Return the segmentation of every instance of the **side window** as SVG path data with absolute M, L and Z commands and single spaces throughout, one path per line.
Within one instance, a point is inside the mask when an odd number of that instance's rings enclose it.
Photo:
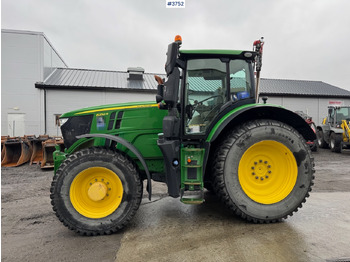
M 250 97 L 251 89 L 250 68 L 248 62 L 247 62 L 243 60 L 231 60 L 230 63 L 230 88 L 231 98 L 234 102 L 235 101 L 248 98 Z
M 196 59 L 192 60 L 189 60 L 187 64 L 186 87 L 185 93 L 186 109 L 187 113 L 185 119 L 186 133 L 193 134 L 198 133 L 203 134 L 214 118 L 218 113 L 222 105 L 227 101 L 226 97 L 227 83 L 227 75 L 226 64 L 220 61 L 220 59 Z

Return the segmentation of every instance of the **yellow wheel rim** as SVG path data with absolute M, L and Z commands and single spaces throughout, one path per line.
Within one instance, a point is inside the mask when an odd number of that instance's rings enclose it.
M 298 172 L 296 160 L 292 152 L 283 144 L 275 141 L 265 140 L 253 145 L 244 153 L 239 163 L 238 174 L 239 182 L 243 190 L 248 197 L 256 202 L 263 204 L 274 204 L 286 198 L 294 188 L 297 178 Z
M 70 189 L 70 200 L 75 210 L 85 217 L 98 219 L 105 217 L 113 213 L 120 205 L 123 195 L 123 185 L 118 175 L 109 169 L 102 167 L 91 167 L 80 172 L 73 180 Z

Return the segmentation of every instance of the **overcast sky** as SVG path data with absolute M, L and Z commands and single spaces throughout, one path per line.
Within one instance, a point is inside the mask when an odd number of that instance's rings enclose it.
M 126 71 L 127 67 L 141 66 L 149 73 L 163 73 L 167 46 L 177 34 L 182 35 L 183 41 L 182 49 L 240 49 L 251 50 L 253 41 L 264 35 L 265 41 L 262 74 L 264 78 L 290 79 L 322 81 L 350 91 L 350 0 L 192 0 L 186 0 L 186 9 L 166 9 L 166 0 L 32 0 L 2 0 L 1 12 L 2 28 L 44 32 L 44 33 L 70 68 L 78 68 L 117 70 Z

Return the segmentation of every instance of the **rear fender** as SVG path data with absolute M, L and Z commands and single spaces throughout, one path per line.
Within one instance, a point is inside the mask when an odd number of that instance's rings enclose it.
M 205 141 L 212 143 L 219 137 L 221 133 L 238 125 L 245 122 L 257 119 L 267 119 L 276 120 L 288 124 L 294 128 L 303 136 L 306 141 L 313 141 L 317 138 L 314 132 L 302 117 L 295 113 L 291 111 L 281 107 L 271 105 L 267 105 L 255 104 L 257 105 L 244 106 L 235 109 L 231 111 L 221 118 L 213 128 Z

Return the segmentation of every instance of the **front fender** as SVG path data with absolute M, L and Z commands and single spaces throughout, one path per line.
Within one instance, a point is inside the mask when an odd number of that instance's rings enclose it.
M 147 177 L 147 190 L 149 194 L 149 200 L 151 200 L 152 189 L 151 182 L 151 178 L 149 170 L 147 165 L 142 155 L 136 147 L 126 140 L 120 137 L 115 136 L 106 134 L 87 134 L 83 135 L 77 136 L 78 139 L 85 138 L 103 138 L 111 140 L 121 144 L 126 147 L 133 153 L 135 154 L 135 155 L 141 163 L 143 167 L 145 170 Z

